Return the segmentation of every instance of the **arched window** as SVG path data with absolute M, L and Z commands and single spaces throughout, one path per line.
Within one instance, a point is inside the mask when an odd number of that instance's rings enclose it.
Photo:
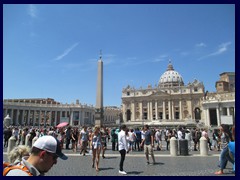
M 127 115 L 127 121 L 131 120 L 131 111 L 128 109 L 126 113 Z
M 194 112 L 195 114 L 195 118 L 196 120 L 200 120 L 201 119 L 201 115 L 200 110 L 199 108 L 195 108 Z

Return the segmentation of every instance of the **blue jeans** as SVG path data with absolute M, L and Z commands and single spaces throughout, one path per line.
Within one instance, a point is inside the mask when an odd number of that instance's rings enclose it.
M 232 159 L 231 159 L 229 155 L 229 151 L 228 146 L 227 146 L 223 148 L 220 155 L 220 166 L 221 170 L 225 169 L 228 161 L 229 161 L 233 164 L 234 163 Z
M 235 142 L 229 142 L 228 146 L 229 150 L 232 155 L 234 159 L 232 160 L 234 161 L 233 168 L 234 173 L 235 171 Z

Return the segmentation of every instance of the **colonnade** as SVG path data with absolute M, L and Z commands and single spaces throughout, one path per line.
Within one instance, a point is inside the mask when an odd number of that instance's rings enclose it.
M 192 106 L 192 101 L 190 100 L 186 101 L 180 100 L 163 100 L 159 101 L 157 100 L 154 100 L 150 101 L 140 101 L 136 102 L 136 101 L 127 102 L 123 103 L 123 120 L 125 121 L 130 120 L 134 121 L 135 120 L 143 120 L 141 119 L 156 120 L 160 119 L 167 120 L 165 119 L 171 120 L 178 119 L 182 120 L 184 118 L 193 118 L 194 114 L 194 110 Z M 128 119 L 127 111 L 131 113 L 131 119 Z
M 26 109 L 26 107 L 22 107 L 13 106 L 9 107 L 5 107 L 3 110 L 3 116 L 6 117 L 8 113 L 11 118 L 11 124 L 14 125 L 28 125 L 35 126 L 44 125 L 44 126 L 48 125 L 55 126 L 61 122 L 62 121 L 67 121 L 72 125 L 83 125 L 85 124 L 92 123 L 94 119 L 94 111 L 92 108 L 86 109 L 84 108 L 72 110 L 69 108 L 62 109 L 41 108 L 43 109 L 33 107 Z

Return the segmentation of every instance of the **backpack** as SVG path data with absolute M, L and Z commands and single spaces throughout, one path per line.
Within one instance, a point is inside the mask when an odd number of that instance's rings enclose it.
M 197 140 L 199 140 L 201 138 L 202 134 L 200 131 L 197 131 L 196 136 Z
M 7 175 L 9 171 L 16 169 L 19 169 L 25 172 L 30 176 L 33 176 L 30 172 L 28 168 L 25 166 L 21 164 L 12 164 L 8 162 L 3 162 L 3 176 L 6 176 Z

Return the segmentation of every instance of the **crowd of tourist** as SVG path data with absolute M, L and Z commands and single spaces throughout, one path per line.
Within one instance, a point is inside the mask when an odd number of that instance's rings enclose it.
M 17 153 L 19 149 L 24 149 L 21 145 L 26 145 L 26 147 L 32 148 L 34 144 L 33 139 L 36 138 L 40 138 L 46 136 L 51 136 L 55 138 L 59 144 L 60 149 L 72 150 L 74 152 L 84 156 L 88 153 L 92 153 L 92 168 L 96 168 L 96 171 L 99 171 L 99 166 L 100 156 L 102 153 L 102 158 L 105 158 L 105 152 L 107 148 L 107 144 L 111 142 L 111 151 L 120 151 L 121 158 L 119 170 L 119 173 L 123 174 L 127 174 L 123 169 L 123 163 L 127 152 L 143 151 L 146 156 L 147 164 L 149 164 L 149 153 L 152 159 L 152 164 L 155 164 L 155 160 L 153 151 L 170 150 L 170 139 L 174 137 L 179 140 L 184 139 L 188 140 L 188 151 L 200 151 L 200 138 L 205 137 L 208 143 L 209 151 L 221 151 L 219 164 L 220 170 L 214 174 L 223 174 L 223 169 L 225 169 L 227 161 L 229 161 L 234 164 L 235 160 L 235 150 L 234 153 L 234 157 L 229 157 L 229 152 L 228 143 L 234 140 L 228 126 L 221 125 L 221 128 L 212 130 L 196 128 L 188 129 L 184 127 L 172 128 L 155 128 L 157 127 L 151 128 L 147 125 L 140 128 L 115 127 L 115 128 L 95 126 L 97 127 L 86 127 L 88 126 L 78 127 L 66 126 L 61 128 L 53 127 L 48 127 L 44 128 L 13 126 L 4 129 L 3 133 L 4 137 L 4 148 L 8 147 L 9 138 L 14 136 L 17 147 L 13 150 L 12 154 Z M 23 157 L 21 155 L 17 158 L 10 155 L 13 158 L 8 160 L 12 163 L 14 159 L 18 161 Z M 30 153 L 30 149 L 25 149 L 25 154 Z M 165 141 L 166 146 L 163 146 L 163 141 Z M 126 137 L 126 141 L 122 139 Z M 234 148 L 230 151 L 233 152 Z M 235 170 L 235 164 L 234 166 L 234 172 Z

